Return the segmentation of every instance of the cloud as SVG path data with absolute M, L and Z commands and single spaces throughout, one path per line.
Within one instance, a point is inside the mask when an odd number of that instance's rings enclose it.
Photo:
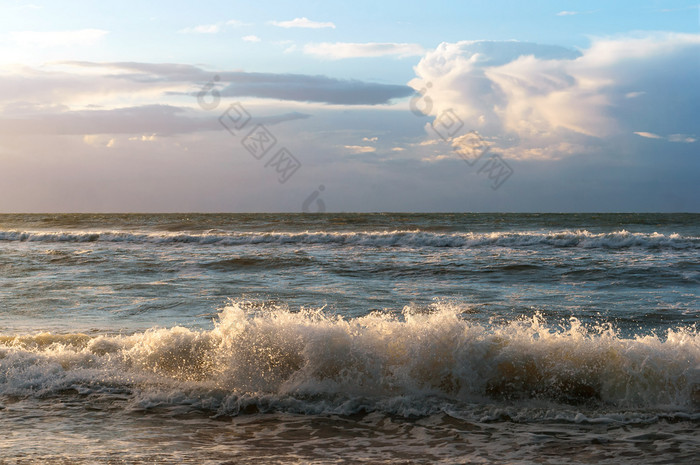
M 491 147 L 490 152 L 501 155 L 503 158 L 511 160 L 562 160 L 571 157 L 585 155 L 591 155 L 600 149 L 602 144 L 589 141 L 579 142 L 570 142 L 566 140 L 554 140 L 547 144 L 538 143 L 537 141 L 525 140 L 515 146 L 497 147 Z
M 268 116 L 264 117 L 254 117 L 251 121 L 256 124 L 275 125 L 283 122 L 310 118 L 311 115 L 293 111 L 293 112 L 284 113 L 284 114 Z
M 441 154 L 437 155 L 432 155 L 426 156 L 421 158 L 421 162 L 428 163 L 435 163 L 447 160 L 456 160 L 460 159 L 457 156 L 449 154 Z
M 56 64 L 73 67 L 91 69 L 98 73 L 102 70 L 105 72 L 109 71 L 111 77 L 116 77 L 127 80 L 141 80 L 145 77 L 148 76 L 162 80 L 184 80 L 211 75 L 200 68 L 189 64 L 167 63 L 127 62 L 102 62 L 80 61 L 64 61 Z M 130 73 L 123 73 L 123 71 L 130 71 Z
M 516 173 L 495 193 L 486 174 L 479 172 L 481 163 L 470 167 L 441 139 L 432 145 L 419 146 L 421 129 L 428 118 L 417 118 L 409 111 L 378 111 L 368 108 L 315 107 L 313 121 L 301 121 L 269 127 L 281 146 L 287 147 L 303 164 L 292 181 L 280 186 L 273 170 L 251 156 L 241 145 L 239 139 L 222 129 L 184 134 L 160 135 L 155 142 L 128 141 L 132 137 L 152 134 L 153 115 L 141 114 L 137 132 L 125 134 L 104 134 L 102 147 L 86 145 L 82 134 L 53 136 L 33 133 L 29 136 L 3 132 L 0 138 L 5 177 L 1 186 L 4 211 L 179 211 L 298 211 L 302 202 L 322 183 L 326 187 L 323 199 L 331 210 L 502 211 L 697 211 L 697 173 L 700 166 L 696 145 L 647 140 L 628 132 L 628 139 L 605 145 L 608 155 L 574 156 L 556 163 L 535 160 L 519 161 L 506 160 Z M 343 145 L 369 146 L 360 139 L 379 135 L 378 144 L 385 144 L 375 152 L 354 154 Z M 203 116 L 200 112 L 184 110 L 176 115 L 182 118 Z M 254 117 L 264 110 L 257 102 L 255 107 L 244 104 Z M 216 127 L 218 110 L 203 115 Z M 394 144 L 407 148 L 404 152 L 388 151 Z M 37 132 L 51 130 L 47 125 L 35 124 Z M 635 129 L 657 131 L 653 126 L 639 126 Z M 267 108 L 272 112 L 278 104 L 271 101 Z M 112 139 L 116 139 L 112 149 L 104 146 Z
M 157 140 L 157 134 L 153 133 L 150 135 L 144 135 L 132 137 L 127 138 L 130 141 L 152 142 L 153 142 Z
M 663 137 L 653 133 L 645 132 L 635 132 L 633 133 L 644 138 L 657 139 L 663 139 Z
M 18 31 L 9 33 L 10 40 L 21 46 L 32 46 L 44 48 L 72 46 L 81 46 L 94 44 L 98 42 L 110 32 L 99 29 L 82 29 L 80 30 L 48 31 Z
M 555 14 L 558 16 L 573 16 L 578 15 L 595 13 L 596 11 L 592 10 L 586 11 L 576 11 L 564 10 L 557 13 Z
M 115 146 L 116 140 L 115 138 L 97 134 L 83 135 L 83 143 L 90 146 L 95 147 L 99 147 L 112 148 Z
M 344 148 L 352 152 L 357 154 L 360 153 L 369 153 L 376 152 L 376 148 L 372 146 L 365 146 L 349 145 L 345 145 Z
M 100 139 L 86 136 L 88 135 L 113 134 L 140 134 L 147 132 L 168 135 L 179 133 L 188 133 L 215 127 L 211 123 L 196 117 L 194 113 L 178 107 L 167 105 L 146 105 L 137 107 L 129 107 L 106 110 L 89 110 L 69 111 L 38 115 L 31 118 L 0 118 L 0 133 L 21 134 L 83 134 L 85 143 L 89 144 Z
M 258 36 L 254 35 L 247 35 L 242 37 L 242 40 L 248 42 L 260 42 L 261 40 Z
M 646 132 L 635 132 L 633 133 L 644 138 L 666 140 L 670 142 L 681 143 L 693 143 L 697 141 L 697 137 L 685 134 L 672 134 L 667 137 L 662 136 L 654 133 Z
M 221 80 L 230 83 L 220 93 L 225 96 L 271 98 L 286 100 L 331 103 L 335 104 L 356 105 L 365 104 L 372 105 L 389 103 L 392 99 L 406 97 L 414 92 L 407 86 L 363 82 L 355 80 L 342 80 L 321 76 L 313 76 L 289 74 L 251 73 L 220 73 Z
M 671 134 L 673 135 L 669 135 L 667 139 L 671 142 L 692 143 L 697 142 L 697 137 L 684 134 Z
M 461 156 L 464 159 L 471 162 L 481 157 L 489 148 L 492 144 L 479 135 L 475 130 L 462 135 L 455 137 L 450 141 L 454 152 Z
M 582 50 L 513 41 L 466 41 L 442 44 L 426 54 L 415 68 L 417 78 L 408 83 L 418 92 L 416 106 L 435 118 L 433 126 L 442 124 L 441 115 L 450 109 L 463 126 L 462 133 L 476 129 L 494 143 L 494 150 L 512 154 L 517 158 L 560 158 L 599 149 L 600 140 L 631 133 L 641 126 L 653 127 L 661 133 L 683 134 L 693 132 L 693 121 L 697 121 L 700 104 L 700 88 L 689 84 L 700 80 L 700 34 L 639 33 L 634 35 L 594 40 L 590 47 Z
M 331 22 L 320 22 L 312 21 L 305 17 L 301 17 L 288 21 L 271 21 L 270 24 L 280 27 L 287 28 L 309 28 L 313 29 L 326 28 L 331 28 L 335 29 L 335 24 Z
M 170 105 L 157 104 L 101 110 L 90 110 L 68 111 L 34 115 L 20 118 L 0 117 L 0 134 L 33 135 L 45 134 L 62 135 L 83 135 L 83 139 L 86 144 L 94 144 L 104 140 L 97 135 L 139 134 L 150 133 L 152 136 L 140 136 L 136 139 L 143 141 L 154 141 L 157 136 L 169 136 L 206 131 L 221 131 L 222 127 L 217 119 L 208 115 L 202 116 L 193 110 Z M 289 121 L 308 118 L 308 115 L 297 112 L 290 112 L 285 114 L 256 117 L 251 120 L 250 125 L 257 124 L 273 125 Z
M 178 32 L 188 34 L 186 33 L 203 34 L 215 34 L 221 32 L 224 27 L 238 27 L 247 25 L 247 24 L 239 20 L 232 19 L 224 22 L 219 22 L 212 24 L 208 24 L 191 27 L 187 27 L 179 30 Z
M 362 141 L 365 142 L 374 142 L 378 141 L 378 137 L 373 137 L 369 138 L 367 137 L 363 137 Z
M 178 31 L 180 33 L 186 33 L 209 34 L 214 34 L 219 32 L 220 28 L 219 24 L 211 24 L 207 25 L 199 25 L 197 26 L 184 28 Z
M 40 70 L 26 67 L 5 72 L 0 68 L 0 110 L 7 105 L 16 105 L 18 101 L 39 105 L 46 101 L 69 102 L 73 106 L 82 101 L 85 105 L 119 100 L 119 95 L 126 96 L 132 101 L 139 95 L 151 101 L 172 95 L 193 97 L 217 75 L 217 88 L 223 97 L 253 97 L 283 100 L 348 105 L 371 105 L 388 104 L 394 99 L 409 97 L 414 91 L 406 85 L 396 85 L 295 74 L 249 73 L 238 71 L 206 71 L 195 66 L 175 63 L 99 62 L 57 62 L 54 68 L 44 67 Z
M 399 57 L 417 56 L 424 54 L 424 50 L 419 44 L 405 43 L 348 43 L 338 42 L 336 43 L 317 43 L 307 44 L 304 48 L 304 53 L 325 58 L 336 59 L 367 57 L 378 57 L 395 55 Z

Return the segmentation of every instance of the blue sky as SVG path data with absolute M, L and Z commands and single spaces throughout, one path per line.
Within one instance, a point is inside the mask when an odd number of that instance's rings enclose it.
M 700 211 L 700 89 L 700 16 L 697 4 L 682 1 L 558 2 L 455 1 L 421 2 L 276 2 L 175 2 L 9 1 L 0 2 L 0 171 L 0 211 L 295 211 L 321 209 L 340 211 Z

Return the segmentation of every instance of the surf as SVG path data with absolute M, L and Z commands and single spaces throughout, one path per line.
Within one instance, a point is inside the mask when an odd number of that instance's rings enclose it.
M 382 247 L 405 247 L 414 248 L 425 247 L 448 248 L 501 247 L 536 247 L 569 248 L 573 247 L 595 249 L 599 248 L 616 249 L 631 248 L 654 249 L 700 249 L 700 237 L 676 234 L 630 232 L 625 230 L 602 233 L 596 233 L 584 230 L 502 232 L 464 232 L 440 233 L 417 230 L 369 231 L 347 232 L 326 231 L 284 232 L 214 232 L 198 233 L 172 232 L 142 232 L 111 230 L 69 231 L 32 231 L 6 230 L 0 232 L 0 242 L 57 242 L 79 243 L 83 242 L 177 244 L 237 246 L 255 244 L 294 245 L 328 245 Z
M 156 328 L 130 334 L 34 334 L 0 336 L 0 395 L 15 397 L 51 397 L 70 391 L 85 396 L 127 394 L 131 408 L 162 406 L 188 406 L 231 416 L 251 411 L 280 411 L 347 414 L 374 411 L 403 415 L 427 415 L 442 411 L 467 411 L 516 404 L 527 410 L 544 404 L 589 411 L 593 416 L 606 412 L 634 412 L 645 415 L 676 414 L 700 418 L 700 339 L 696 326 L 676 327 L 662 335 L 650 334 L 624 337 L 609 323 L 586 325 L 574 318 L 549 322 L 541 315 L 504 322 L 476 323 L 444 302 L 425 312 L 406 307 L 402 313 L 376 312 L 359 318 L 345 318 L 317 309 L 290 310 L 238 300 L 221 309 L 210 329 Z

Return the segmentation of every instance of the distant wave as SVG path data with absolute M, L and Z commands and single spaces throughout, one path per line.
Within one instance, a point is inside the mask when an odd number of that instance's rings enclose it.
M 180 327 L 150 330 L 128 336 L 36 334 L 0 337 L 0 394 L 15 396 L 51 396 L 72 393 L 128 396 L 133 407 L 186 406 L 226 415 L 263 411 L 349 414 L 374 410 L 408 416 L 458 410 L 468 411 L 496 403 L 531 402 L 570 405 L 599 416 L 606 412 L 666 413 L 700 419 L 700 336 L 695 328 L 676 328 L 662 337 L 650 335 L 622 339 L 611 326 L 586 328 L 573 318 L 563 326 L 550 326 L 540 317 L 485 327 L 465 320 L 446 304 L 429 313 L 405 313 L 401 316 L 378 313 L 355 319 L 336 318 L 319 311 L 290 312 L 282 309 L 253 310 L 244 303 L 234 303 L 222 310 L 212 330 L 192 330 Z
M 406 247 L 476 247 L 489 246 L 512 247 L 546 246 L 555 247 L 608 248 L 653 248 L 700 249 L 700 237 L 675 234 L 645 233 L 634 233 L 623 230 L 609 233 L 594 233 L 584 230 L 571 231 L 535 232 L 448 233 L 441 233 L 420 231 L 352 232 L 244 232 L 188 234 L 182 233 L 152 232 L 146 233 L 115 231 L 13 231 L 0 231 L 0 241 L 77 242 L 110 242 L 210 244 L 227 245 L 264 244 L 322 244 L 379 247 L 401 246 Z

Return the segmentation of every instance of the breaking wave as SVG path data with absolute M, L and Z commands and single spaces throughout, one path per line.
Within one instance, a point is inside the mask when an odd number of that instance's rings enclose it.
M 0 241 L 77 242 L 115 242 L 213 244 L 222 245 L 271 244 L 327 244 L 334 245 L 428 247 L 475 247 L 486 246 L 519 247 L 538 246 L 625 249 L 631 247 L 648 248 L 699 249 L 700 237 L 675 234 L 647 233 L 634 233 L 623 230 L 609 233 L 593 233 L 585 230 L 541 232 L 439 233 L 434 232 L 398 231 L 368 232 L 218 232 L 197 234 L 175 233 L 142 233 L 118 231 L 0 231 Z
M 700 420 L 700 337 L 695 326 L 672 329 L 662 336 L 648 334 L 625 339 L 609 324 L 588 328 L 574 318 L 561 324 L 547 323 L 541 316 L 498 324 L 481 325 L 470 321 L 448 304 L 436 304 L 431 312 L 406 310 L 401 314 L 376 313 L 349 320 L 317 310 L 290 311 L 280 308 L 254 309 L 254 305 L 238 301 L 222 309 L 212 329 L 156 328 L 131 335 L 39 334 L 0 337 L 0 396 L 50 397 L 70 392 L 84 396 L 125 395 L 131 408 L 184 407 L 225 415 L 272 411 L 321 414 L 349 414 L 371 411 L 402 415 L 429 415 L 440 411 L 503 415 L 505 406 L 524 405 L 515 415 L 537 416 L 533 405 L 573 406 L 572 421 L 580 421 L 583 410 L 594 416 L 671 414 Z

